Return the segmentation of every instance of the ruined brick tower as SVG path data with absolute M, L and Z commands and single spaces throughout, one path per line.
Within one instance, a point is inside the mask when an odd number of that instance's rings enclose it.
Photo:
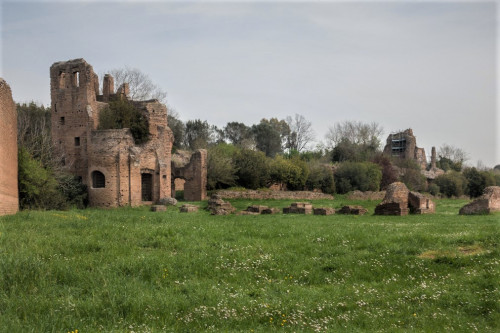
M 19 207 L 18 192 L 18 161 L 17 138 L 17 115 L 16 108 L 9 85 L 0 77 L 0 143 L 0 215 L 13 214 L 17 212 Z
M 105 76 L 103 82 L 103 94 L 99 95 L 99 81 L 91 66 L 82 58 L 68 61 L 55 63 L 50 67 L 52 110 L 52 141 L 64 156 L 65 163 L 70 171 L 81 179 L 88 186 L 90 206 L 110 207 L 130 205 L 134 206 L 157 201 L 163 198 L 171 197 L 172 181 L 171 150 L 174 137 L 167 123 L 167 109 L 165 105 L 156 100 L 140 101 L 130 101 L 149 121 L 150 140 L 143 144 L 135 144 L 130 130 L 126 128 L 122 129 L 98 130 L 99 114 L 107 105 L 111 98 L 128 98 L 128 84 L 124 84 L 114 93 L 114 79 L 109 75 Z M 199 171 L 207 170 L 205 161 Z M 199 188 L 198 192 L 205 193 L 205 189 Z M 203 195 L 194 200 L 204 200 Z
M 395 133 L 390 134 L 387 139 L 385 148 L 384 149 L 384 154 L 394 157 L 404 158 L 409 159 L 413 159 L 418 163 L 422 170 L 425 170 L 427 166 L 427 161 L 424 148 L 417 147 L 416 142 L 416 138 L 413 134 L 412 128 L 407 130 Z

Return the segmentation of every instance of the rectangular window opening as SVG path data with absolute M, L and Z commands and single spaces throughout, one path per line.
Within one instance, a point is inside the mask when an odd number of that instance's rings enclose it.
M 60 122 L 59 120 L 60 125 L 64 125 L 65 123 L 65 117 L 60 117 Z
M 80 146 L 80 137 L 75 137 L 74 140 L 75 146 Z

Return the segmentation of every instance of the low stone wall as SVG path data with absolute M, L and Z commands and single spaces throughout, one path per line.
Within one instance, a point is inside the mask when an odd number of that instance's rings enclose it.
M 322 193 L 306 191 L 260 191 L 256 190 L 238 191 L 221 190 L 216 193 L 223 199 L 249 199 L 264 200 L 268 199 L 295 200 L 317 200 L 321 199 L 332 200 L 335 198 L 331 195 Z

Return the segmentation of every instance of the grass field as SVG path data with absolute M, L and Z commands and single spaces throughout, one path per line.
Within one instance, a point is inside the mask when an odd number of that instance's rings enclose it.
M 369 216 L 305 216 L 301 215 L 227 216 L 210 216 L 206 211 L 184 214 L 173 208 L 161 213 L 150 212 L 147 207 L 106 210 L 91 209 L 60 212 L 24 212 L 0 218 L 0 332 L 7 332 L 188 332 L 281 332 L 345 331 L 390 332 L 426 331 L 498 332 L 500 328 L 500 274 L 499 265 L 500 215 L 476 216 L 458 216 L 458 209 L 466 202 L 462 200 L 438 200 L 436 215 L 396 217 L 373 216 L 375 201 L 355 202 L 340 196 L 333 201 L 313 201 L 313 205 L 339 208 L 343 204 L 361 204 L 369 209 Z M 285 208 L 291 201 L 260 201 L 234 200 L 233 204 L 241 210 L 250 204 L 263 204 Z

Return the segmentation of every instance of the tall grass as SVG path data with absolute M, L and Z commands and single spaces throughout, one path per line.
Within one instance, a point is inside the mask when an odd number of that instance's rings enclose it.
M 23 212 L 0 219 L 0 332 L 89 332 L 230 331 L 257 332 L 280 331 L 374 331 L 395 332 L 418 331 L 500 331 L 499 252 L 499 215 L 477 216 L 458 216 L 458 209 L 466 202 L 457 200 L 439 200 L 436 215 L 399 217 L 365 216 L 305 216 L 301 215 L 211 216 L 205 211 L 185 214 L 172 207 L 161 213 L 150 212 L 146 207 L 105 210 L 92 209 L 63 212 Z M 355 202 L 339 197 L 332 201 L 315 201 L 313 205 L 339 208 L 343 204 L 362 204 L 372 213 L 377 201 Z M 286 207 L 291 201 L 262 201 L 236 200 L 232 204 L 241 209 L 250 204 L 265 204 L 276 207 Z

